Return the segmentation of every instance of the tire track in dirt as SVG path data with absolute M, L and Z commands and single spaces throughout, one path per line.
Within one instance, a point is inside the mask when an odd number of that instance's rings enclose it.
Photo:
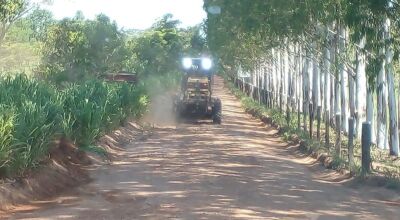
M 400 212 L 398 205 L 399 195 L 388 190 L 368 187 L 352 188 L 343 185 L 341 176 L 334 171 L 326 170 L 309 158 L 300 158 L 292 154 L 291 146 L 281 140 L 273 128 L 264 126 L 261 122 L 252 118 L 242 110 L 239 102 L 223 86 L 223 81 L 219 77 L 215 81 L 215 94 L 221 98 L 223 107 L 223 125 L 215 125 L 208 123 L 184 124 L 156 127 L 153 134 L 147 138 L 132 140 L 110 165 L 94 166 L 90 172 L 94 181 L 50 201 L 35 201 L 36 207 L 22 207 L 16 210 L 10 219 L 190 219 L 365 219 L 398 219 Z

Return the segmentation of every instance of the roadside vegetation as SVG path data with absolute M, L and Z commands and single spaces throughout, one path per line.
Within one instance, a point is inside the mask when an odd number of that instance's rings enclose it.
M 35 167 L 47 154 L 56 139 L 65 138 L 85 149 L 89 147 L 101 135 L 118 127 L 129 117 L 137 117 L 144 113 L 147 103 L 147 99 L 143 89 L 125 84 L 110 84 L 105 82 L 93 81 L 80 85 L 73 85 L 66 89 L 60 90 L 42 81 L 31 79 L 24 75 L 4 78 L 0 82 L 0 109 L 0 125 L 1 129 L 0 136 L 0 176 L 22 173 L 25 169 Z
M 279 134 L 287 141 L 299 144 L 299 151 L 305 154 L 312 156 L 323 164 L 326 168 L 341 171 L 350 171 L 350 174 L 361 180 L 365 180 L 361 168 L 361 142 L 357 140 L 354 143 L 354 162 L 350 168 L 347 149 L 342 152 L 342 155 L 337 155 L 334 144 L 337 136 L 335 132 L 331 133 L 330 144 L 326 145 L 323 139 L 323 134 L 318 135 L 315 130 L 311 139 L 309 132 L 303 129 L 298 127 L 299 122 L 301 124 L 303 120 L 303 116 L 299 115 L 295 117 L 291 117 L 289 122 L 288 122 L 286 113 L 279 111 L 279 109 L 270 108 L 249 96 L 239 88 L 225 76 L 225 80 L 229 89 L 240 101 L 245 111 L 264 122 L 273 126 L 279 130 Z M 372 151 L 373 169 L 372 177 L 376 177 L 379 179 L 371 179 L 372 184 L 398 190 L 400 189 L 400 163 L 396 160 L 388 160 L 385 152 L 373 145 Z M 345 147 L 348 143 L 348 137 L 344 136 L 341 141 Z M 321 130 L 325 129 L 325 125 L 321 125 Z M 312 125 L 317 128 L 317 121 Z
M 50 151 L 59 140 L 67 141 L 86 151 L 94 151 L 100 153 L 104 151 L 93 145 L 99 137 L 124 124 L 127 120 L 140 117 L 145 113 L 153 91 L 161 91 L 176 85 L 179 77 L 177 65 L 184 53 L 197 53 L 190 48 L 196 44 L 198 49 L 204 47 L 204 41 L 197 37 L 200 27 L 178 28 L 179 21 L 173 19 L 171 15 L 162 16 L 151 28 L 141 31 L 122 30 L 104 14 L 100 14 L 94 20 L 86 19 L 81 12 L 77 12 L 75 17 L 56 20 L 49 11 L 44 10 L 27 0 L 8 0 L 0 5 L 0 33 L 0 178 L 21 175 L 26 171 L 40 165 L 48 156 Z M 105 76 L 119 72 L 134 74 L 137 80 L 135 84 L 104 81 Z
M 392 180 L 399 176 L 399 124 L 400 111 L 399 98 L 399 55 L 400 5 L 395 1 L 366 1 L 343 0 L 337 1 L 284 1 L 274 0 L 268 1 L 256 0 L 251 2 L 246 1 L 206 0 L 203 7 L 209 12 L 206 24 L 207 39 L 210 49 L 219 60 L 220 68 L 239 88 L 257 104 L 256 111 L 266 110 L 276 122 L 306 140 L 311 148 L 315 145 L 333 159 L 335 166 L 349 168 L 352 173 L 358 173 L 361 162 L 361 136 L 367 137 L 364 146 L 364 165 L 360 168 L 363 175 L 380 173 Z M 220 13 L 213 13 L 212 7 L 221 7 Z M 253 103 L 245 101 L 245 106 Z M 292 120 L 298 120 L 293 125 Z M 367 149 L 372 149 L 369 155 Z

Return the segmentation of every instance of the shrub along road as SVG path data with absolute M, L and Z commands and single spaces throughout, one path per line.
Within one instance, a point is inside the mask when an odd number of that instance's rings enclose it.
M 276 134 L 276 130 L 265 126 L 257 120 L 253 119 L 241 109 L 239 102 L 223 87 L 222 79 L 217 78 L 214 93 L 222 99 L 223 107 L 223 125 L 203 123 L 156 127 L 153 134 L 147 138 L 140 138 L 133 141 L 114 159 L 111 165 L 93 167 L 91 174 L 95 181 L 90 183 L 50 201 L 34 202 L 35 206 L 19 208 L 10 218 L 17 219 L 134 219 L 264 219 L 270 217 L 281 219 L 397 219 L 400 214 L 400 198 L 398 194 L 382 188 L 362 187 L 349 187 L 338 173 L 324 169 L 311 159 L 295 156 L 293 147 L 282 141 Z

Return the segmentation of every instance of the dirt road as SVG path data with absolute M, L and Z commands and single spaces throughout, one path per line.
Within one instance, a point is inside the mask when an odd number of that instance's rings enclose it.
M 358 188 L 351 188 L 340 182 L 341 178 L 337 173 L 323 169 L 310 159 L 297 157 L 292 153 L 292 149 L 277 136 L 275 130 L 264 126 L 257 120 L 253 119 L 242 110 L 238 101 L 224 88 L 221 79 L 216 79 L 216 95 L 221 97 L 223 105 L 223 125 L 214 125 L 205 123 L 158 127 L 147 139 L 136 140 L 126 146 L 126 150 L 110 165 L 94 167 L 90 174 L 95 180 L 89 184 L 50 201 L 37 201 L 36 204 L 46 204 L 35 210 L 29 209 L 15 213 L 11 219 L 189 219 L 375 219 L 399 219 L 400 211 L 400 195 L 384 189 L 364 187 Z

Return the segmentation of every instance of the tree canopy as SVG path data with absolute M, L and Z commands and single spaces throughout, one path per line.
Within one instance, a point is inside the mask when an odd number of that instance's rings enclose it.
M 400 7 L 397 1 L 389 0 L 330 0 L 326 1 L 310 0 L 289 0 L 285 1 L 277 0 L 266 1 L 262 0 L 247 1 L 243 0 L 232 1 L 226 0 L 204 0 L 204 9 L 213 6 L 218 6 L 222 9 L 221 14 L 215 15 L 209 13 L 206 23 L 208 42 L 211 50 L 221 59 L 222 63 L 228 64 L 239 63 L 244 66 L 257 60 L 266 55 L 266 51 L 270 48 L 284 46 L 286 40 L 295 42 L 307 40 L 316 40 L 324 36 L 321 32 L 325 32 L 329 29 L 334 32 L 338 32 L 338 26 L 344 26 L 350 29 L 350 43 L 358 44 L 361 38 L 366 37 L 367 41 L 365 49 L 377 54 L 377 50 L 386 43 L 379 39 L 383 22 L 388 18 L 392 21 L 391 31 L 393 36 L 390 41 L 396 56 L 399 52 Z M 376 71 L 369 71 L 369 77 L 374 78 Z M 379 56 L 371 56 L 371 69 L 374 58 L 379 60 Z
M 30 2 L 26 0 L 1 0 L 0 3 L 0 46 L 7 32 L 10 28 L 12 24 L 24 15 L 30 8 Z

